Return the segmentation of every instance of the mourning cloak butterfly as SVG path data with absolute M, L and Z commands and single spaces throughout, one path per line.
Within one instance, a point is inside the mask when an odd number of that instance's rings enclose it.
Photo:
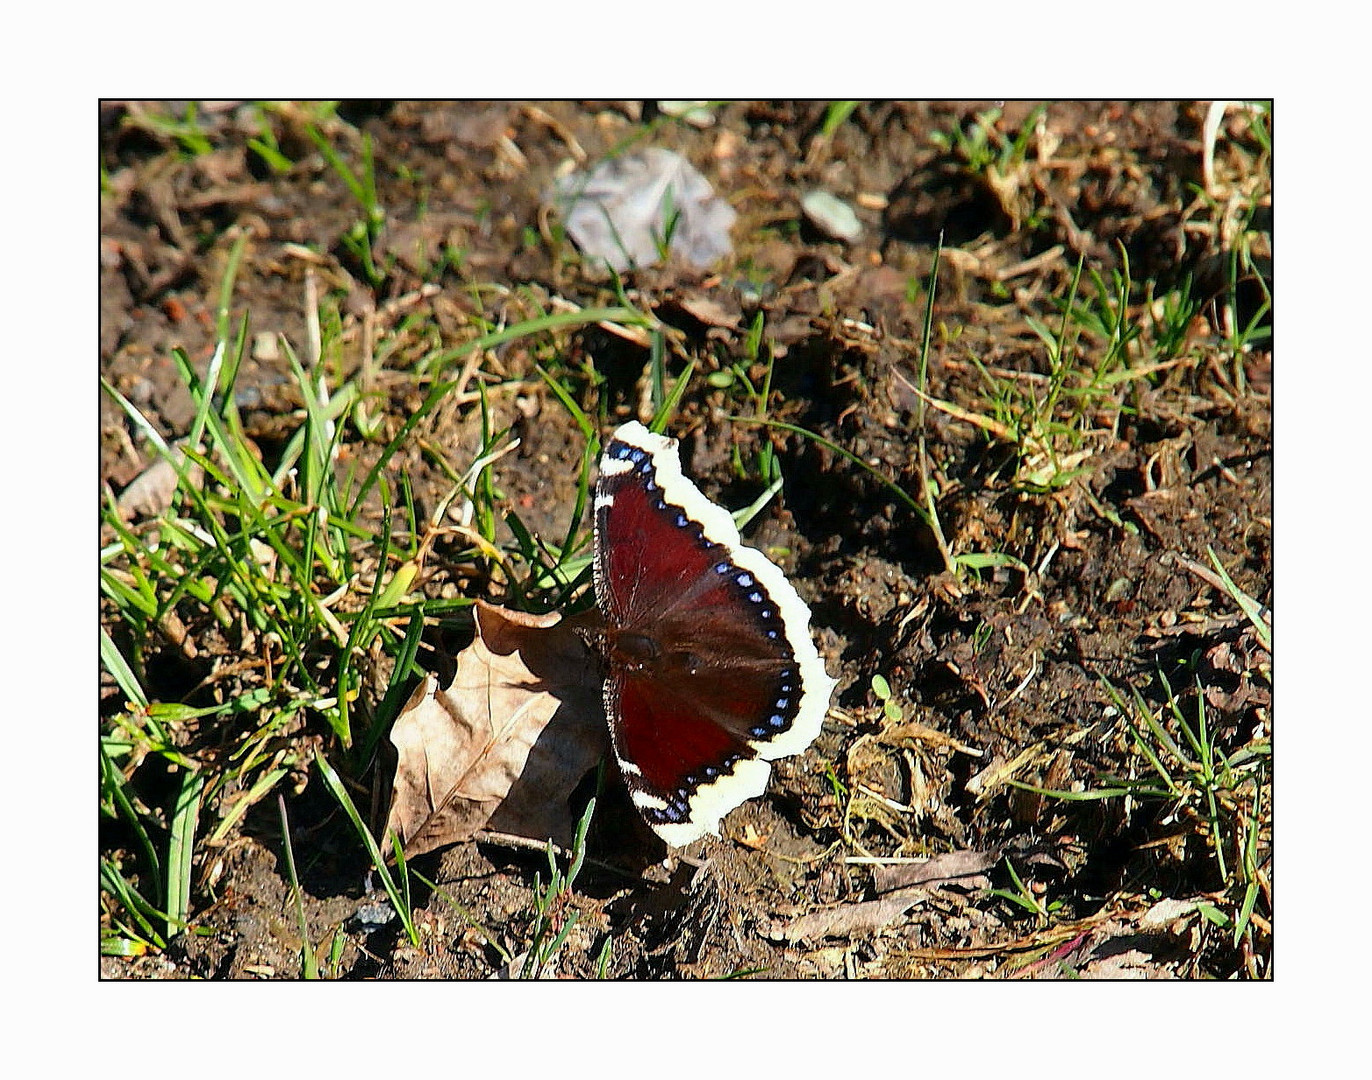
M 827 674 L 809 632 L 810 611 L 780 570 L 758 550 L 744 546 L 730 513 L 709 501 L 683 474 L 675 442 L 631 421 L 617 429 L 603 452 L 595 496 L 595 589 L 606 627 L 595 639 L 605 665 L 604 701 L 616 755 L 634 803 L 655 833 L 675 847 L 717 830 L 724 814 L 765 789 L 773 760 L 802 752 L 817 737 L 835 682 Z

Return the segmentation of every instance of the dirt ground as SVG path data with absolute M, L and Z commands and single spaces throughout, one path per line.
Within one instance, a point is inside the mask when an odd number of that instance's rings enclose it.
M 219 284 L 233 243 L 249 236 L 230 308 L 250 314 L 254 342 L 235 388 L 251 436 L 269 455 L 298 423 L 289 369 L 271 338 L 305 341 L 305 270 L 337 301 L 342 367 L 356 367 L 367 343 L 388 342 L 376 383 L 391 422 L 415 407 L 415 358 L 466 338 L 476 312 L 496 325 L 527 307 L 614 302 L 610 287 L 549 238 L 544 193 L 564 161 L 597 160 L 632 137 L 685 154 L 737 210 L 734 257 L 709 273 L 667 265 L 630 276 L 632 293 L 679 333 L 680 349 L 721 371 L 740 357 L 758 311 L 775 361 L 772 416 L 823 436 L 871 469 L 809 439 L 724 421 L 740 411 L 727 386 L 697 379 L 672 422 L 687 473 L 727 508 L 747 505 L 760 490 L 732 468 L 732 453 L 773 441 L 787 484 L 746 535 L 752 545 L 786 550 L 785 571 L 813 609 L 818 645 L 840 687 L 821 736 L 805 755 L 779 763 L 767 793 L 727 818 L 724 836 L 667 861 L 639 832 L 623 790 L 606 791 L 581 879 L 566 901 L 580 916 L 553 969 L 560 976 L 628 978 L 765 978 L 1216 977 L 1270 975 L 1270 791 L 1256 812 L 1257 918 L 1243 943 L 1195 913 L 1229 901 L 1210 854 L 1172 800 L 1060 799 L 1030 788 L 1085 791 L 1126 769 L 1146 770 L 1101 679 L 1165 712 L 1169 683 L 1188 716 L 1202 694 L 1208 723 L 1227 754 L 1271 733 L 1269 659 L 1214 578 L 1209 548 L 1242 591 L 1272 602 L 1271 350 L 1267 339 L 1226 356 L 1224 317 L 1269 322 L 1258 284 L 1232 278 L 1234 233 L 1202 190 L 1207 103 L 1050 103 L 1004 103 L 990 123 L 1005 140 L 1027 130 L 1030 147 L 1018 172 L 980 172 L 941 133 L 972 131 L 993 102 L 864 103 L 825 136 L 826 102 L 716 105 L 709 127 L 663 120 L 652 102 L 351 102 L 323 121 L 309 106 L 202 105 L 194 123 L 204 145 L 157 119 L 184 115 L 182 105 L 101 105 L 100 373 L 171 438 L 186 433 L 194 412 L 170 355 L 179 346 L 202 372 L 214 348 Z M 544 856 L 488 838 L 416 860 L 442 891 L 415 897 L 426 944 L 413 947 L 379 903 L 365 853 L 312 772 L 287 796 L 312 940 L 344 943 L 328 971 L 339 978 L 491 978 L 526 949 Z M 1042 378 L 1044 346 L 1029 320 L 1056 328 L 1078 261 L 1108 284 L 1128 263 L 1131 317 L 1146 323 L 1152 298 L 1187 290 L 1199 302 L 1174 364 L 1130 385 L 1114 415 L 1095 416 L 1069 483 L 1033 491 L 1012 442 L 965 418 L 986 413 L 987 371 L 1009 386 Z M 193 932 L 148 955 L 100 958 L 105 978 L 295 978 L 301 956 L 272 797 L 213 849 L 201 849 Z M 497 472 L 503 494 L 532 532 L 561 540 L 575 496 L 584 440 L 535 372 L 538 351 L 517 345 L 484 361 L 509 392 L 491 395 L 491 409 L 522 441 Z M 639 413 L 646 348 L 594 327 L 568 336 L 568 368 L 585 371 L 582 406 L 620 420 Z M 306 134 L 314 124 L 356 168 L 369 136 L 384 219 L 372 274 L 345 240 L 360 218 L 356 197 Z M 116 403 L 101 396 L 101 484 L 118 494 L 152 458 Z M 960 575 L 946 570 L 937 536 L 882 478 L 920 500 L 921 433 L 948 550 L 1014 556 Z M 1214 169 L 1235 186 L 1260 154 L 1241 109 L 1223 118 Z M 835 240 L 799 209 L 810 190 L 824 189 L 857 209 L 861 235 Z M 476 405 L 436 411 L 421 437 L 452 449 L 471 446 Z M 928 395 L 963 412 L 923 406 L 917 392 L 927 279 L 943 234 L 928 367 Z M 400 456 L 420 505 L 432 505 L 451 482 L 418 448 Z M 1271 186 L 1247 227 L 1258 267 L 1270 264 Z M 457 618 L 426 634 L 426 656 L 454 653 L 471 633 Z M 193 679 L 169 664 L 151 696 L 176 701 Z M 248 145 L 267 129 L 288 166 L 276 172 Z M 482 582 L 436 574 L 427 589 L 480 596 Z M 894 722 L 872 690 L 879 675 L 905 710 Z M 351 778 L 383 804 L 390 785 L 382 773 Z M 122 851 L 128 837 L 102 826 L 102 851 Z M 1044 905 L 1037 913 L 1003 895 L 1021 887 Z M 328 729 L 305 725 L 295 736 L 328 747 Z M 102 718 L 125 705 L 102 688 Z

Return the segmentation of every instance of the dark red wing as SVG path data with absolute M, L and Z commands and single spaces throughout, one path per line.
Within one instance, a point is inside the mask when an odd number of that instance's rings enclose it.
M 742 544 L 729 513 L 708 501 L 681 473 L 673 443 L 630 423 L 605 447 L 595 501 L 595 573 L 597 597 L 607 625 L 601 642 L 606 668 L 605 702 L 615 750 L 634 801 L 650 825 L 670 843 L 681 844 L 717 827 L 721 815 L 764 789 L 771 759 L 802 751 L 816 735 L 832 686 L 808 636 L 808 610 L 778 568 L 757 551 Z

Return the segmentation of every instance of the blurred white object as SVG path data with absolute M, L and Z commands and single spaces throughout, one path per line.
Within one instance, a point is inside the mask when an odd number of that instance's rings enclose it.
M 815 189 L 802 198 L 802 209 L 808 220 L 824 234 L 833 238 L 851 242 L 861 235 L 861 224 L 853 208 L 844 201 L 825 191 Z
M 659 100 L 657 104 L 659 111 L 667 116 L 681 119 L 695 127 L 705 128 L 715 124 L 715 114 L 708 108 L 709 100 Z
M 727 202 L 715 195 L 709 182 L 683 157 L 667 149 L 651 148 L 637 154 L 604 161 L 589 173 L 577 172 L 557 180 L 549 197 L 561 214 L 568 233 L 588 260 L 605 260 L 616 272 L 653 265 L 661 260 L 661 248 L 670 235 L 669 251 L 698 268 L 704 268 L 732 252 L 729 230 L 738 215 Z

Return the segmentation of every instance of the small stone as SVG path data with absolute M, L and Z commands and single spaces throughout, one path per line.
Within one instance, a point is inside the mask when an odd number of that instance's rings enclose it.
M 814 190 L 802 198 L 802 208 L 808 220 L 819 230 L 826 235 L 836 239 L 851 242 L 861 234 L 861 224 L 853 208 L 845 202 L 823 190 Z
M 383 900 L 379 902 L 362 903 L 353 915 L 353 922 L 362 930 L 369 933 L 384 926 L 396 918 L 396 913 L 389 901 Z
M 252 355 L 255 360 L 266 362 L 273 362 L 280 358 L 278 334 L 274 331 L 263 331 L 255 334 L 252 349 Z
M 715 123 L 715 115 L 708 107 L 708 101 L 686 100 L 661 100 L 656 103 L 659 110 L 664 115 L 681 119 L 695 127 L 704 128 L 711 126 Z

